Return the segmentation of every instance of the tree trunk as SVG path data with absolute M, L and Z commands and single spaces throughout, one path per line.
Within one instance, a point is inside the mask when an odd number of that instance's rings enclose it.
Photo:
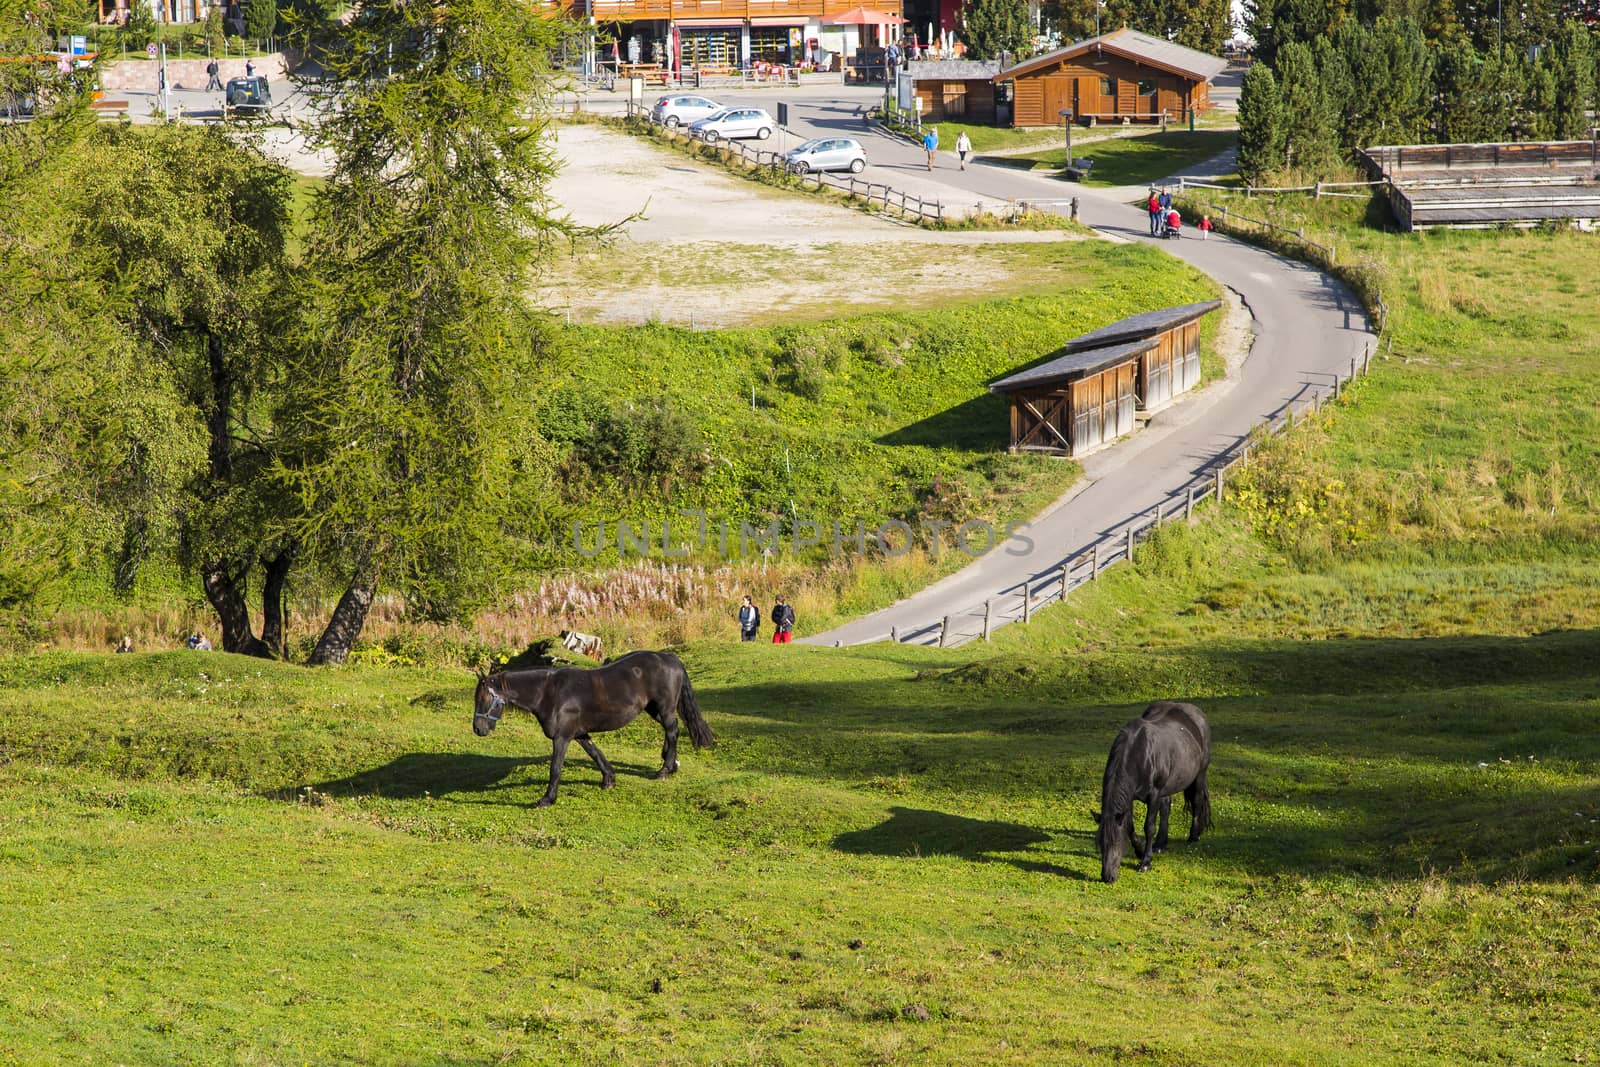
M 293 555 L 293 548 L 285 548 L 267 562 L 263 593 L 263 620 L 262 641 L 274 655 L 288 661 L 286 588 Z
M 308 661 L 310 665 L 344 664 L 361 631 L 374 598 L 378 582 L 378 568 L 370 564 L 362 564 L 357 570 L 345 592 L 341 597 L 326 627 Z
M 221 628 L 221 649 L 225 651 L 267 658 L 271 658 L 271 650 L 252 632 L 243 585 L 247 570 L 236 572 L 229 568 L 226 561 L 215 561 L 203 570 L 203 582 L 207 597 L 217 614 Z

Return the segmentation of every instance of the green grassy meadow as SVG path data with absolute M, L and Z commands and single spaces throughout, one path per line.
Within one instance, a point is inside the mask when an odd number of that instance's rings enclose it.
M 697 641 L 679 647 L 720 744 L 656 783 L 660 734 L 648 720 L 598 740 L 620 778 L 610 792 L 581 753 L 570 757 L 558 806 L 537 811 L 549 749 L 532 718 L 512 713 L 487 740 L 471 734 L 469 673 L 372 664 L 322 671 L 214 654 L 29 654 L 0 665 L 0 1063 L 725 1063 L 1576 1064 L 1600 1062 L 1600 884 L 1600 451 L 1600 288 L 1594 235 L 1555 232 L 1391 235 L 1369 227 L 1368 204 L 1254 202 L 1365 261 L 1383 276 L 1394 350 L 1316 419 L 1260 449 L 1219 513 L 1194 527 L 1167 526 L 1125 566 L 987 644 L 943 651 L 887 645 L 842 650 Z M 1090 820 L 1110 739 L 1149 699 L 1193 699 L 1212 721 L 1215 829 L 1192 846 L 1177 804 L 1172 845 L 1149 872 L 1101 885 Z M 596 336 L 591 362 L 557 384 L 682 403 L 714 442 L 748 410 L 743 376 L 777 352 L 838 348 L 834 322 L 723 336 L 656 328 Z M 879 317 L 809 399 L 757 381 L 795 436 L 839 455 L 924 417 L 897 392 L 893 347 L 914 321 Z M 982 376 L 982 312 L 915 335 L 922 405 L 935 414 Z M 856 471 L 890 494 L 898 476 L 855 457 Z M 700 363 L 671 380 L 648 367 L 692 353 Z M 986 455 L 966 424 L 945 426 L 958 449 Z
M 1593 556 L 1525 575 L 1522 588 L 1471 590 L 1505 609 L 1425 638 L 1385 635 L 1390 587 L 1351 580 L 1341 596 L 1341 637 L 1287 638 L 1281 589 L 1303 579 L 1235 524 L 1166 531 L 1141 562 L 982 648 L 946 651 L 881 646 L 850 650 L 699 644 L 682 649 L 719 744 L 657 783 L 659 731 L 648 721 L 596 739 L 620 773 L 609 793 L 586 758 L 569 759 L 560 804 L 538 811 L 549 747 L 531 717 L 510 715 L 488 740 L 470 733 L 470 674 L 366 667 L 324 672 L 215 654 L 45 655 L 0 662 L 0 945 L 0 1058 L 10 1062 L 691 1063 L 1329 1063 L 1593 1062 L 1600 1050 L 1591 1021 L 1600 1002 L 1600 742 L 1595 736 L 1600 607 L 1591 593 L 1578 629 L 1534 633 L 1512 606 L 1528 593 L 1563 596 Z M 1110 737 L 1152 695 L 1194 698 L 1213 722 L 1216 829 L 1195 846 L 1175 838 L 1150 872 L 1101 885 L 1089 818 Z M 1221 557 L 1232 563 L 1229 579 L 1172 561 Z M 1432 599 L 1463 602 L 1444 582 Z

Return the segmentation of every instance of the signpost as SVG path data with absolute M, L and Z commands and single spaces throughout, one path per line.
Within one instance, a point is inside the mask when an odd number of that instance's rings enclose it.
M 1066 144 L 1066 157 L 1064 165 L 1064 170 L 1072 167 L 1071 138 L 1071 126 L 1074 112 L 1069 108 L 1059 110 L 1059 116 L 1063 118 Z

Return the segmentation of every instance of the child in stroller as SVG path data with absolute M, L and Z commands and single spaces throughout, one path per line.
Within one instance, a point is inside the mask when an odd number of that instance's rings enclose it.
M 1162 238 L 1180 238 L 1182 221 L 1178 211 L 1174 208 L 1169 210 L 1163 220 L 1162 233 Z

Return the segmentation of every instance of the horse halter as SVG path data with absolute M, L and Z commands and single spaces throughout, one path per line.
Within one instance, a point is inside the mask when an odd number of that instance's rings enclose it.
M 486 679 L 484 685 L 491 697 L 491 702 L 488 711 L 478 713 L 493 723 L 497 723 L 500 719 L 507 704 L 505 697 Z

